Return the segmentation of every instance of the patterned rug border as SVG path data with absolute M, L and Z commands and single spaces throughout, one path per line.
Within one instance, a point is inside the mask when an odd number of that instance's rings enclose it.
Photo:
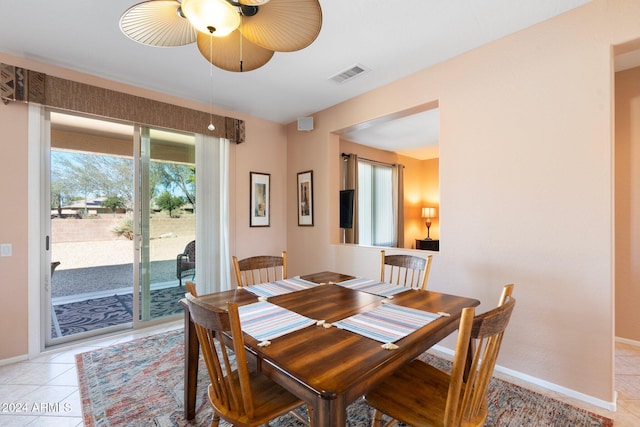
M 211 410 L 206 394 L 207 375 L 202 359 L 200 361 L 196 417 L 192 424 L 184 419 L 182 407 L 183 389 L 182 385 L 184 356 L 183 345 L 184 334 L 182 328 L 99 349 L 77 354 L 76 361 L 84 423 L 85 427 L 103 427 L 127 425 L 148 426 L 200 426 L 210 424 Z M 611 427 L 614 423 L 611 419 L 506 381 L 494 378 L 490 389 L 488 426 L 535 426 L 572 427 L 576 426 Z M 370 425 L 371 409 L 360 399 L 348 407 L 348 427 L 365 427 Z M 450 366 L 450 362 L 437 356 L 425 353 L 421 358 L 444 370 Z M 302 425 L 290 416 L 285 416 L 271 424 L 278 427 L 296 427 Z M 155 381 L 151 384 L 142 383 L 150 378 Z M 229 426 L 224 421 L 219 426 Z

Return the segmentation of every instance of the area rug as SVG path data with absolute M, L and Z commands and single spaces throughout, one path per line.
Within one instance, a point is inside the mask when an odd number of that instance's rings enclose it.
M 183 416 L 183 345 L 184 335 L 181 329 L 97 350 L 76 355 L 84 423 L 85 427 L 130 426 L 208 426 L 211 419 L 211 408 L 206 396 L 207 378 L 205 365 L 201 359 L 196 406 L 196 418 L 189 423 Z M 486 425 L 515 427 L 530 426 L 574 427 L 578 426 L 609 427 L 613 425 L 612 420 L 572 406 L 504 381 L 492 379 L 489 393 L 489 414 Z M 365 427 L 370 425 L 372 410 L 362 399 L 348 406 L 347 425 L 351 427 Z M 297 427 L 303 425 L 291 416 L 285 416 L 271 422 L 272 427 Z M 448 362 L 434 356 L 425 354 L 423 358 L 439 367 L 448 368 Z M 221 422 L 221 426 L 229 427 L 227 423 Z
M 61 336 L 66 336 L 74 334 L 132 322 L 133 318 L 133 294 L 128 293 L 124 294 L 115 294 L 111 296 L 92 298 L 76 302 L 54 305 L 54 311 L 60 330 Z M 155 318 L 177 314 L 183 311 L 178 302 L 185 295 L 185 288 L 177 286 L 169 288 L 154 290 L 150 291 L 150 310 L 151 318 Z M 52 337 L 58 337 L 55 326 L 52 324 Z

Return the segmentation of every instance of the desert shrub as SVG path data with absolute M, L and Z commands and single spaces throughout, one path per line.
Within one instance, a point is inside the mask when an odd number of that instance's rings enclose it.
M 133 240 L 134 236 L 133 227 L 133 223 L 131 218 L 126 218 L 121 220 L 119 224 L 111 231 L 119 237 L 122 236 L 129 240 Z

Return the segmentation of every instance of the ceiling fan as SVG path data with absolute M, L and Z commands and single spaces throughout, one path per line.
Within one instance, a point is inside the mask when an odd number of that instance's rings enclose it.
M 276 52 L 293 52 L 309 46 L 319 34 L 322 23 L 322 11 L 318 0 L 151 0 L 137 4 L 126 10 L 120 19 L 120 27 L 123 33 L 134 41 L 150 46 L 169 47 L 185 45 L 196 42 L 200 53 L 215 66 L 228 71 L 240 72 L 254 70 L 266 64 Z

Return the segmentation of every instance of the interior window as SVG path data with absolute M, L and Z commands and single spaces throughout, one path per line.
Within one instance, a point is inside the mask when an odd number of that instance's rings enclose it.
M 434 208 L 439 212 L 440 189 L 439 184 L 439 130 L 440 116 L 437 100 L 413 108 L 353 125 L 335 132 L 339 137 L 339 148 L 342 176 L 340 191 L 340 216 L 341 242 L 371 246 L 388 246 L 419 250 L 417 242 L 426 236 L 425 220 L 422 216 L 423 208 Z M 387 176 L 386 183 L 392 188 L 383 193 L 383 180 L 374 181 L 374 174 L 386 169 Z M 434 240 L 439 240 L 439 220 L 435 216 L 430 231 Z
M 392 168 L 389 166 L 374 164 L 359 159 L 358 164 L 358 219 L 360 244 L 378 246 L 395 246 L 394 235 L 395 226 L 393 217 L 392 178 Z

